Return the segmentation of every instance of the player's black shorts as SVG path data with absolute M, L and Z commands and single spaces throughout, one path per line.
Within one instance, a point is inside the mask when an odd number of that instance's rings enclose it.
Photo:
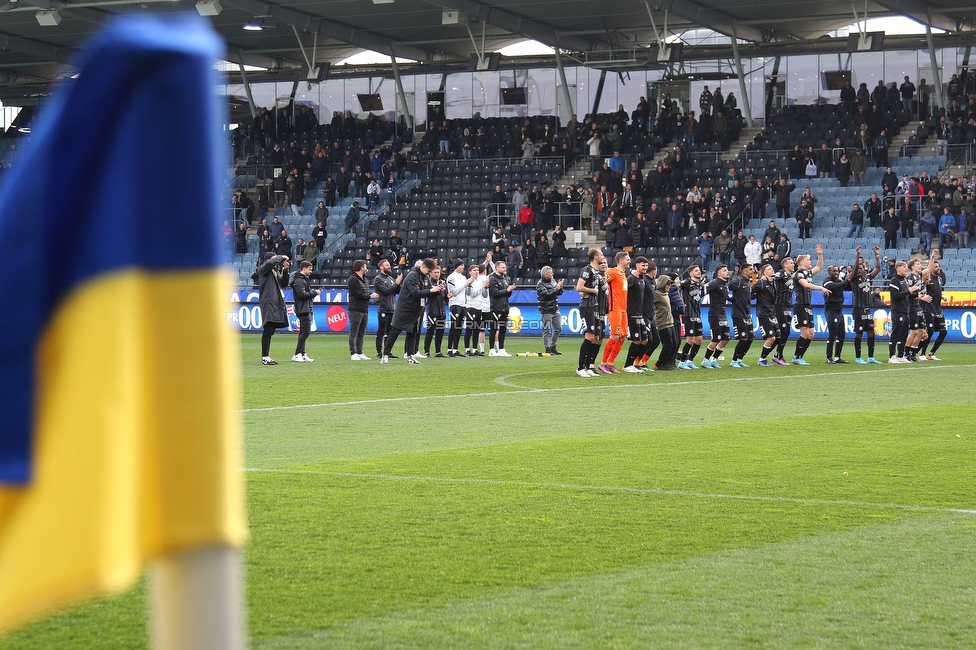
M 508 310 L 504 311 L 496 311 L 490 312 L 491 316 L 491 323 L 495 327 L 499 328 L 503 325 L 507 327 L 508 315 Z
M 643 341 L 649 339 L 649 332 L 643 317 L 628 316 L 628 328 L 629 334 L 628 338 L 633 341 Z
M 709 322 L 711 333 L 711 340 L 714 342 L 725 340 L 726 341 L 731 339 L 729 323 L 727 319 L 724 315 L 716 314 L 713 316 L 710 312 L 709 317 Z
M 775 337 L 779 338 L 780 332 L 778 319 L 774 317 L 769 317 L 759 316 L 758 319 L 763 338 Z
M 944 315 L 934 315 L 933 313 L 931 327 L 933 331 L 942 331 L 946 330 L 946 323 Z
M 481 323 L 483 328 L 491 328 L 494 318 L 492 313 L 489 309 L 489 311 L 481 311 Z
M 792 309 L 785 307 L 777 307 L 777 319 L 779 328 L 782 335 L 788 336 L 791 330 L 793 319 Z
M 482 314 L 484 313 L 479 309 L 466 309 L 466 326 L 473 330 L 480 330 L 483 325 Z
M 742 318 L 733 317 L 733 324 L 736 338 L 740 340 L 754 340 L 754 331 L 752 325 L 751 319 L 747 320 Z
M 796 305 L 794 308 L 794 314 L 796 318 L 798 328 L 810 328 L 814 327 L 813 311 L 811 307 Z
M 591 333 L 596 335 L 601 338 L 605 335 L 605 321 L 600 319 L 596 312 L 596 308 L 592 306 L 580 306 L 579 311 L 584 333 Z
M 859 308 L 854 310 L 853 315 L 855 333 L 859 334 L 867 332 L 868 333 L 873 333 L 875 328 L 874 321 L 870 309 L 864 308 Z
M 684 337 L 698 337 L 702 336 L 703 328 L 702 320 L 700 318 L 689 318 L 683 314 L 681 319 L 684 329 Z
M 908 315 L 909 329 L 913 330 L 925 328 L 925 320 L 924 315 L 921 310 L 911 310 Z

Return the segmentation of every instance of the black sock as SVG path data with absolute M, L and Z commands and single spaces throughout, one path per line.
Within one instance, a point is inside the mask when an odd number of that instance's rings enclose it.
M 926 339 L 921 341 L 918 349 L 919 354 L 923 356 L 926 354 L 926 351 L 930 341 L 930 339 Z
M 693 344 L 688 360 L 693 362 L 701 348 L 701 344 L 695 343 L 697 344 Z
M 761 355 L 761 360 L 766 360 L 773 348 L 768 344 L 764 344 L 762 348 Z
M 581 370 L 588 368 L 588 361 L 590 341 L 585 338 L 581 343 L 579 353 L 578 369 Z
M 630 367 L 634 365 L 634 363 L 637 358 L 638 352 L 640 345 L 638 342 L 634 341 L 629 346 L 625 364 L 624 363 L 624 367 Z
M 862 338 L 860 334 L 854 339 L 854 346 L 855 350 L 856 358 L 862 358 L 861 354 L 862 348 L 861 341 L 862 343 Z
M 683 346 L 678 359 L 682 362 L 689 361 L 689 355 L 692 345 L 686 342 Z
M 945 339 L 947 335 L 947 330 L 942 330 L 937 333 L 936 339 L 933 343 L 932 347 L 931 354 L 934 355 Z
M 744 340 L 740 340 L 737 346 L 735 354 L 741 362 L 751 347 L 753 340 L 751 339 Z
M 875 339 L 873 334 L 869 334 L 867 340 L 867 345 L 868 357 L 873 359 L 875 350 Z
M 706 347 L 703 360 L 707 361 L 711 359 L 714 352 L 712 348 L 710 347 Z

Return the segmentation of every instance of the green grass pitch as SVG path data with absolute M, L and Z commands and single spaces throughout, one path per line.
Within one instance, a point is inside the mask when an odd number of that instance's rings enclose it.
M 940 361 L 901 366 L 827 366 L 820 343 L 806 355 L 812 367 L 755 367 L 759 342 L 745 359 L 752 367 L 579 379 L 574 373 L 579 339 L 563 339 L 561 357 L 432 359 L 418 366 L 349 361 L 345 336 L 315 335 L 307 345 L 314 364 L 290 363 L 295 337 L 278 334 L 272 348 L 281 365 L 261 367 L 257 335 L 241 337 L 251 543 L 246 551 L 248 618 L 251 646 L 256 649 L 341 648 L 973 648 L 976 644 L 976 440 L 974 426 L 976 347 L 943 345 Z M 0 648 L 147 648 L 145 586 L 132 591 L 49 617 L 0 640 Z M 539 350 L 540 341 L 511 337 L 508 351 Z

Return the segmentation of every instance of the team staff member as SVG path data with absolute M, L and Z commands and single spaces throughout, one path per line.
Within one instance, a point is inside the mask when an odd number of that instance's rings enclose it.
M 843 280 L 840 276 L 840 271 L 836 266 L 832 265 L 827 268 L 828 278 L 823 287 L 830 292 L 825 295 L 824 302 L 825 316 L 828 328 L 828 341 L 826 351 L 826 364 L 849 364 L 841 357 L 846 335 L 846 324 L 843 313 L 844 291 L 852 290 L 857 274 L 860 272 L 856 264 L 851 278 Z
M 669 289 L 672 281 L 669 275 L 663 274 L 655 280 L 654 304 L 655 318 L 661 343 L 661 352 L 655 365 L 655 370 L 671 371 L 676 369 L 675 359 L 678 347 L 678 340 L 675 336 L 674 323 L 670 304 Z
M 756 310 L 760 328 L 765 339 L 758 364 L 762 367 L 769 367 L 773 365 L 768 361 L 768 357 L 774 348 L 779 335 L 779 326 L 776 302 L 776 288 L 774 282 L 775 273 L 771 264 L 765 264 L 761 270 L 761 276 L 753 286 L 751 294 L 756 301 Z
M 418 266 L 411 269 L 402 283 L 400 298 L 397 303 L 391 323 L 390 334 L 387 338 L 381 360 L 381 364 L 388 364 L 391 353 L 396 340 L 401 332 L 406 332 L 405 353 L 408 364 L 419 364 L 413 353 L 416 349 L 416 339 L 419 333 L 418 328 L 419 320 L 423 313 L 423 300 L 433 293 L 442 292 L 442 286 L 428 286 L 426 278 L 437 265 L 433 259 L 427 258 Z
M 385 338 L 389 335 L 391 321 L 395 310 L 396 296 L 400 292 L 404 276 L 400 272 L 394 280 L 392 276 L 392 265 L 388 259 L 382 259 L 378 265 L 378 273 L 374 280 L 373 291 L 377 296 L 376 301 L 377 306 L 378 324 L 375 342 L 377 353 L 377 357 L 381 358 L 383 354 Z M 391 358 L 397 358 L 391 354 Z
M 752 279 L 755 273 L 755 267 L 751 265 L 743 265 L 739 270 L 738 274 L 729 282 L 728 287 L 731 292 L 732 314 L 732 319 L 735 335 L 738 341 L 733 352 L 733 356 L 730 366 L 736 368 L 744 368 L 749 367 L 742 361 L 752 344 L 754 337 L 750 307 L 752 296 Z
M 580 347 L 578 367 L 576 374 L 581 377 L 595 377 L 599 375 L 590 369 L 599 351 L 604 331 L 603 324 L 598 318 L 599 296 L 602 283 L 602 273 L 599 268 L 605 260 L 604 255 L 599 248 L 589 248 L 588 253 L 588 264 L 581 272 L 576 285 L 576 289 L 580 296 L 579 312 L 583 326 L 584 338 Z
M 366 328 L 369 303 L 370 299 L 378 294 L 369 292 L 369 283 L 365 278 L 367 264 L 365 260 L 356 260 L 353 264 L 353 271 L 348 281 L 348 310 L 350 329 L 348 340 L 351 361 L 370 360 L 362 353 L 362 349 Z
M 270 357 L 270 349 L 271 339 L 276 329 L 287 325 L 287 315 L 283 291 L 288 284 L 288 271 L 290 264 L 288 256 L 276 256 L 268 251 L 265 256 L 264 261 L 257 269 L 255 274 L 259 289 L 259 307 L 263 323 L 262 346 L 262 365 L 277 365 L 276 361 Z M 281 271 L 277 270 L 280 263 Z
M 694 360 L 702 344 L 703 326 L 701 316 L 701 302 L 705 284 L 702 279 L 702 272 L 700 266 L 694 265 L 689 270 L 689 277 L 681 281 L 682 296 L 684 304 L 684 312 L 681 318 L 684 329 L 685 343 L 680 356 L 679 369 L 682 365 L 685 369 L 697 369 Z
M 563 280 L 555 281 L 552 267 L 544 266 L 541 270 L 541 277 L 536 286 L 538 304 L 542 322 L 543 340 L 545 352 L 554 355 L 561 355 L 556 346 L 561 330 L 561 317 L 558 306 L 558 298 L 563 292 Z
M 484 356 L 483 347 L 483 342 L 480 343 L 481 348 L 479 351 L 479 339 L 483 336 L 484 318 L 483 314 L 488 308 L 488 291 L 487 287 L 488 277 L 481 272 L 481 266 L 473 263 L 469 268 L 471 281 L 467 283 L 465 290 L 466 318 L 465 339 L 465 356 Z
M 310 332 L 312 312 L 312 301 L 314 297 L 320 294 L 320 290 L 310 289 L 309 279 L 313 266 L 310 261 L 301 261 L 299 271 L 292 280 L 291 284 L 294 300 L 294 311 L 299 320 L 300 326 L 298 340 L 292 362 L 312 362 L 315 361 L 306 354 L 305 345 Z
M 446 310 L 447 290 L 446 283 L 441 280 L 441 270 L 439 266 L 434 268 L 430 275 L 431 285 L 438 285 L 442 288 L 440 292 L 431 293 L 427 300 L 426 308 L 427 320 L 427 330 L 424 342 L 424 358 L 430 358 L 431 343 L 434 342 L 436 357 L 441 358 L 446 356 L 440 352 L 446 325 Z
M 919 290 L 919 286 L 909 287 L 905 277 L 908 271 L 908 265 L 901 260 L 895 263 L 895 275 L 890 279 L 888 288 L 890 296 L 892 330 L 889 341 L 889 364 L 896 364 L 909 363 L 904 357 L 906 340 L 908 335 L 910 302 L 910 296 Z
M 628 287 L 627 272 L 630 267 L 630 255 L 625 251 L 616 253 L 615 260 L 616 266 L 607 271 L 606 280 L 608 287 L 608 321 L 610 332 L 610 336 L 604 349 L 602 360 L 599 370 L 606 374 L 618 374 L 619 370 L 615 366 L 615 360 L 621 349 L 627 335 L 628 315 Z
M 923 309 L 925 313 L 928 338 L 922 345 L 918 359 L 935 360 L 940 360 L 935 354 L 947 335 L 946 324 L 942 309 L 942 298 L 945 279 L 938 261 L 939 251 L 934 248 L 930 255 L 929 263 L 926 270 L 928 274 L 927 278 L 923 276 L 927 295 L 931 298 L 930 302 L 923 303 Z M 935 333 L 939 333 L 933 343 L 931 353 L 925 354 L 927 346 Z
M 730 339 L 730 329 L 726 309 L 729 296 L 728 282 L 730 273 L 727 265 L 720 265 L 716 268 L 713 280 L 706 285 L 705 291 L 709 300 L 709 321 L 711 333 L 711 341 L 707 347 L 702 365 L 703 368 L 716 369 L 720 368 L 717 359 Z
M 489 276 L 488 287 L 491 316 L 489 342 L 489 356 L 511 357 L 505 349 L 505 341 L 507 330 L 507 321 L 510 308 L 509 297 L 515 287 L 506 274 L 507 268 L 507 263 L 499 260 L 495 265 L 495 271 Z
M 455 263 L 454 271 L 448 277 L 446 284 L 451 323 L 448 339 L 448 348 L 447 357 L 452 358 L 465 356 L 459 353 L 458 348 L 465 323 L 466 313 L 466 306 L 465 293 L 466 289 L 474 279 L 464 276 L 464 261 L 459 259 Z
M 628 288 L 627 310 L 628 324 L 628 333 L 631 341 L 625 363 L 624 372 L 640 374 L 645 371 L 635 363 L 642 358 L 648 339 L 647 327 L 643 315 L 643 305 L 648 261 L 646 257 L 641 256 L 636 258 L 632 272 L 627 278 Z
M 852 299 L 855 334 L 854 344 L 856 357 L 855 362 L 859 364 L 881 364 L 874 356 L 875 344 L 875 331 L 874 320 L 871 314 L 873 294 L 872 287 L 872 281 L 881 271 L 880 247 L 875 246 L 873 250 L 875 258 L 875 267 L 871 271 L 861 256 L 861 248 L 859 245 L 856 249 L 857 256 L 855 266 L 859 269 L 856 280 L 852 280 Z M 862 338 L 867 334 L 867 347 L 868 357 L 866 361 L 862 356 Z
M 776 351 L 773 356 L 773 361 L 780 365 L 790 365 L 784 358 L 785 347 L 788 341 L 792 323 L 795 261 L 791 258 L 786 256 L 781 262 L 781 270 L 775 273 L 773 281 L 776 292 L 776 301 L 777 319 L 779 327 L 779 336 L 776 343 Z
M 818 256 L 818 262 L 816 266 L 811 268 L 812 263 L 809 255 L 799 255 L 796 259 L 796 266 L 797 270 L 794 276 L 794 290 L 795 294 L 794 313 L 800 333 L 800 337 L 797 341 L 792 363 L 796 365 L 810 365 L 803 357 L 813 339 L 815 334 L 811 296 L 813 290 L 821 291 L 825 295 L 829 295 L 829 291 L 823 287 L 813 284 L 811 280 L 823 267 L 823 253 L 824 249 L 821 244 L 817 244 L 816 249 Z

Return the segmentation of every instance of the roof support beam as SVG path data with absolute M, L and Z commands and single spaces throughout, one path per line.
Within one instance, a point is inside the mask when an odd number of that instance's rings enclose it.
M 935 11 L 933 7 L 919 0 L 873 0 L 876 4 L 930 26 L 952 32 L 959 31 L 962 25 L 960 20 L 949 15 Z
M 738 37 L 744 40 L 760 43 L 768 40 L 763 31 L 753 26 L 740 23 L 734 25 L 731 17 L 723 13 L 701 5 L 691 0 L 669 0 L 667 4 L 663 6 L 671 13 L 683 19 L 732 37 L 738 32 Z
M 508 11 L 495 7 L 482 4 L 473 0 L 427 0 L 432 4 L 447 9 L 456 10 L 470 17 L 476 17 L 481 21 L 514 34 L 518 34 L 555 48 L 561 47 L 568 50 L 585 51 L 592 49 L 593 43 L 586 39 L 562 34 L 552 26 L 542 22 L 526 19 Z
M 53 45 L 12 35 L 0 33 L 0 51 L 8 51 L 26 55 L 38 59 L 66 64 L 72 63 L 74 56 L 74 50 L 60 48 Z
M 389 40 L 373 32 L 357 30 L 344 24 L 294 10 L 283 6 L 270 4 L 261 0 L 224 0 L 225 4 L 256 16 L 267 15 L 277 19 L 284 23 L 295 26 L 309 33 L 314 33 L 358 47 L 388 55 L 393 55 Z M 426 49 L 405 46 L 398 48 L 399 56 L 422 61 L 431 61 L 431 53 Z

